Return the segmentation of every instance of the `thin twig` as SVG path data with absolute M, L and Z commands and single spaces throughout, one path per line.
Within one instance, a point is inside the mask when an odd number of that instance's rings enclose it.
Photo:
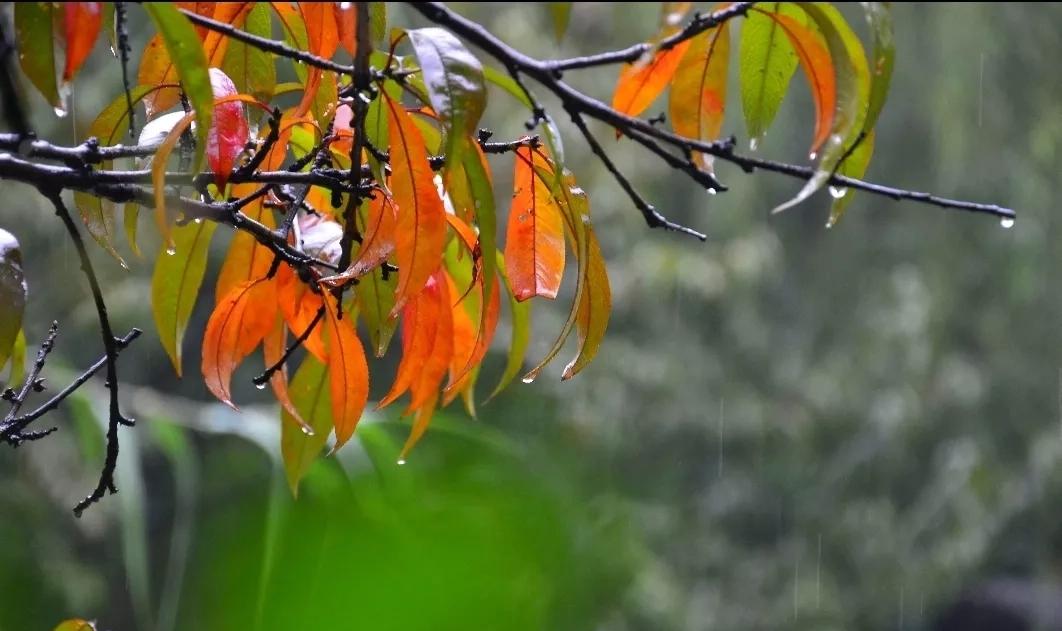
M 130 46 L 128 42 L 127 16 L 124 2 L 116 1 L 114 5 L 115 17 L 115 27 L 118 51 L 122 75 L 122 80 L 127 106 L 130 138 L 136 141 L 137 137 L 135 125 L 135 114 L 131 92 L 131 86 L 128 73 Z
M 49 354 L 53 348 L 55 339 L 58 333 L 58 321 L 53 321 L 46 337 L 41 344 L 35 359 L 33 366 L 19 390 L 10 400 L 11 407 L 0 426 L 0 439 L 15 446 L 19 445 L 21 429 L 25 426 L 19 427 L 14 421 L 26 399 L 33 390 L 39 391 L 43 389 L 43 380 L 39 380 L 39 376 Z
M 253 378 L 253 383 L 257 386 L 261 386 L 268 382 L 277 371 L 282 369 L 292 354 L 305 342 L 322 319 L 325 311 L 323 306 L 317 310 L 317 311 L 312 321 L 308 324 L 306 328 L 285 350 L 279 360 L 269 367 L 261 374 Z
M 103 343 L 106 355 L 107 380 L 106 385 L 110 393 L 106 453 L 104 465 L 97 486 L 91 493 L 75 506 L 74 514 L 79 517 L 85 509 L 101 499 L 106 492 L 117 493 L 117 488 L 113 477 L 117 461 L 119 448 L 118 429 L 120 425 L 133 425 L 134 421 L 123 416 L 119 404 L 119 385 L 117 368 L 118 342 L 112 330 L 101 288 L 82 238 L 62 199 L 60 189 L 56 188 L 42 188 L 40 192 L 53 203 L 56 213 L 63 222 L 78 253 L 82 269 L 88 280 L 96 308 Z

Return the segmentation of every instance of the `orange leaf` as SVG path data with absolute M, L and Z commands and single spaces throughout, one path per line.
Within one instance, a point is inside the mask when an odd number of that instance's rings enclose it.
M 248 125 L 243 106 L 240 102 L 232 100 L 215 105 L 213 117 L 207 140 L 206 154 L 213 173 L 215 181 L 219 189 L 223 189 L 234 166 L 236 159 L 244 149 L 249 137 Z M 213 94 L 215 100 L 235 96 L 237 92 L 235 85 L 225 73 L 217 68 L 208 68 Z
M 459 392 L 463 391 L 470 381 L 474 370 L 483 360 L 495 334 L 500 312 L 500 289 L 496 278 L 494 277 L 488 304 L 484 312 L 481 304 L 480 308 L 481 312 L 478 324 L 473 321 L 464 303 L 453 305 L 453 332 L 454 342 L 453 357 L 451 361 L 449 382 L 444 391 L 444 405 L 448 404 Z M 482 280 L 477 285 L 481 303 L 483 294 Z M 456 286 L 451 283 L 451 293 L 456 294 Z
M 402 358 L 399 364 L 395 380 L 389 392 L 378 404 L 378 409 L 388 405 L 407 391 L 418 378 L 431 356 L 437 330 L 437 323 L 443 317 L 441 311 L 449 311 L 450 305 L 440 305 L 438 284 L 433 275 L 427 282 L 422 292 L 408 301 L 402 312 Z
M 62 79 L 67 82 L 71 81 L 90 53 L 96 41 L 102 22 L 102 2 L 69 2 L 63 4 L 64 12 L 64 32 L 66 40 L 66 61 Z
M 629 116 L 639 116 L 660 95 L 672 78 L 689 45 L 689 39 L 669 49 L 657 51 L 649 61 L 640 60 L 632 64 L 624 64 L 612 100 L 612 108 Z
M 446 272 L 440 268 L 430 279 L 420 297 L 438 302 L 438 316 L 434 322 L 435 331 L 430 352 L 425 362 L 419 367 L 419 375 L 410 386 L 411 402 L 403 414 L 407 414 L 422 407 L 429 401 L 437 399 L 439 389 L 450 365 L 454 349 L 452 302 Z
M 339 37 L 335 12 L 332 8 L 333 3 L 319 2 L 300 2 L 298 5 L 303 17 L 308 37 L 308 52 L 317 56 L 328 59 L 333 56 L 338 46 Z
M 726 93 L 729 56 L 729 27 L 725 24 L 708 31 L 692 39 L 691 43 L 676 72 L 670 89 L 669 112 L 673 129 L 677 134 L 696 140 L 711 140 L 719 137 L 723 121 Z M 698 152 L 697 156 L 703 168 L 711 169 L 711 157 Z
M 302 335 L 316 318 L 318 311 L 324 307 L 322 297 L 314 292 L 296 276 L 289 266 L 281 265 L 276 276 L 279 307 L 292 334 L 297 337 Z M 304 347 L 322 363 L 327 363 L 327 353 L 321 333 L 322 327 L 318 324 L 304 342 Z
M 403 447 L 399 457 L 399 464 L 404 464 L 409 452 L 421 438 L 427 429 L 434 414 L 438 399 L 438 394 L 436 391 L 427 402 L 425 402 L 421 408 L 417 410 L 410 433 Z
M 526 147 L 519 147 L 516 152 L 513 198 L 508 220 L 505 253 L 507 273 L 515 298 L 521 302 L 537 295 L 554 300 L 559 289 L 564 268 L 565 254 L 564 237 L 561 213 L 547 185 L 536 171 L 536 167 L 551 170 L 544 156 Z
M 366 274 L 383 264 L 394 250 L 395 245 L 397 216 L 393 203 L 386 195 L 378 194 L 376 198 L 368 202 L 368 223 L 356 258 L 343 273 L 324 278 L 321 282 L 331 287 L 337 287 Z
M 797 55 L 810 87 L 816 112 L 815 131 L 811 149 L 813 155 L 829 135 L 834 116 L 836 100 L 836 79 L 833 62 L 825 41 L 820 33 L 807 27 L 789 15 L 771 12 L 765 14 L 772 18 L 782 29 L 790 41 Z
M 338 2 L 333 4 L 334 12 L 334 18 L 336 23 L 339 42 L 349 54 L 354 55 L 356 50 L 356 7 L 354 3 L 346 3 Z
M 304 433 L 308 435 L 313 435 L 313 430 L 300 416 L 289 395 L 287 368 L 283 366 L 272 374 L 270 378 L 271 388 L 278 401 Z M 283 318 L 277 313 L 274 326 L 264 339 L 263 346 L 264 363 L 267 368 L 277 364 L 283 356 L 286 345 L 286 332 Z
M 352 316 L 348 314 L 342 320 L 338 317 L 337 308 L 332 297 L 325 298 L 329 380 L 337 449 L 350 439 L 361 416 L 368 399 L 369 383 L 368 369 L 364 350 L 355 330 Z
M 588 241 L 588 256 L 586 285 L 579 302 L 576 321 L 578 329 L 579 349 L 577 356 L 566 366 L 562 375 L 563 380 L 570 379 L 592 361 L 602 341 L 610 318 L 611 306 L 611 291 L 603 256 L 593 231 L 588 227 L 586 237 Z
M 446 234 L 446 223 L 444 206 L 435 185 L 424 141 L 412 119 L 399 103 L 382 93 L 388 111 L 391 176 L 389 185 L 398 209 L 395 256 L 399 269 L 399 277 L 392 317 L 403 307 L 409 298 L 420 291 L 429 277 L 440 266 Z
M 237 286 L 218 303 L 208 321 L 204 337 L 202 355 L 202 370 L 207 387 L 218 399 L 236 409 L 231 399 L 230 384 L 232 375 L 243 359 L 253 351 L 273 327 L 276 313 L 276 288 L 274 282 L 258 279 L 245 282 Z

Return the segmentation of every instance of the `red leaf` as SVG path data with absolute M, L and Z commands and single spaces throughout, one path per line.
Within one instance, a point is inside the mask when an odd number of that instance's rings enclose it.
M 410 387 L 411 401 L 404 414 L 408 414 L 423 407 L 426 403 L 437 398 L 440 387 L 449 367 L 454 351 L 452 302 L 445 270 L 439 269 L 431 278 L 420 296 L 438 303 L 438 316 L 434 321 L 435 331 L 430 353 L 425 362 L 421 364 L 419 377 L 414 380 Z
M 554 300 L 560 287 L 565 260 L 564 234 L 561 214 L 548 186 L 537 173 L 535 167 L 551 170 L 549 164 L 541 155 L 527 147 L 520 147 L 516 152 L 513 199 L 509 214 L 505 250 L 507 274 L 515 297 L 521 302 L 537 295 Z
M 660 95 L 672 78 L 689 44 L 687 40 L 667 50 L 660 50 L 648 61 L 640 61 L 623 66 L 617 83 L 612 102 L 613 109 L 629 116 L 639 116 Z
M 240 102 L 230 101 L 215 106 L 212 127 L 209 131 L 206 154 L 219 188 L 224 188 L 237 158 L 243 150 L 249 138 L 248 125 L 243 106 Z M 214 98 L 217 100 L 237 94 L 236 87 L 230 78 L 217 68 L 210 68 L 209 71 Z
M 96 41 L 102 22 L 102 2 L 69 2 L 63 4 L 64 12 L 64 32 L 66 40 L 66 60 L 63 76 L 64 81 L 71 81 L 90 53 Z
M 356 48 L 356 19 L 357 14 L 355 4 L 351 2 L 347 3 L 337 2 L 333 4 L 339 42 L 349 54 L 354 55 Z
M 208 322 L 204 336 L 202 355 L 202 370 L 207 387 L 218 399 L 234 408 L 230 392 L 231 376 L 243 359 L 253 351 L 274 326 L 277 300 L 274 282 L 259 280 L 246 281 L 235 287 L 215 308 Z
M 724 24 L 700 35 L 693 39 L 675 74 L 670 91 L 669 112 L 673 129 L 677 134 L 697 140 L 711 140 L 719 137 L 724 115 L 729 57 L 729 26 Z M 697 152 L 696 157 L 702 168 L 711 169 L 711 157 Z
M 369 377 L 367 364 L 363 347 L 356 333 L 352 317 L 348 314 L 343 319 L 339 319 L 334 301 L 330 296 L 324 300 L 326 307 L 326 329 L 330 390 L 337 449 L 350 439 L 361 416 L 368 399 Z
M 398 211 L 395 255 L 399 269 L 399 277 L 392 317 L 403 307 L 408 299 L 420 291 L 429 277 L 440 267 L 446 234 L 446 212 L 434 182 L 424 141 L 417 127 L 402 106 L 383 94 L 388 111 L 391 176 L 390 186 Z

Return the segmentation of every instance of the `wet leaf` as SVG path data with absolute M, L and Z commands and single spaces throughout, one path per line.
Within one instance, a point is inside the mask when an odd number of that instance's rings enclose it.
M 293 337 L 300 337 L 317 317 L 317 313 L 324 308 L 321 296 L 311 290 L 307 284 L 302 282 L 288 266 L 282 264 L 276 276 L 278 305 Z M 327 353 L 321 332 L 323 328 L 319 321 L 302 345 L 322 363 L 327 362 Z
M 203 342 L 201 367 L 207 387 L 219 400 L 236 409 L 231 399 L 230 386 L 232 375 L 241 362 L 258 346 L 273 327 L 277 302 L 274 282 L 258 279 L 239 284 L 217 304 L 207 323 Z
M 53 43 L 53 25 L 55 6 L 53 2 L 14 2 L 14 22 L 17 48 L 20 66 L 24 74 L 56 111 L 65 114 L 65 106 L 59 94 Z
M 21 330 L 28 291 L 22 267 L 21 251 L 17 239 L 6 230 L 0 229 L 0 370 L 6 364 Z
M 561 215 L 548 185 L 534 166 L 547 167 L 545 160 L 541 155 L 527 147 L 520 147 L 516 152 L 514 175 L 514 192 L 508 220 L 505 251 L 508 277 L 516 299 L 522 301 L 537 296 L 554 299 L 560 287 L 565 262 L 565 248 Z
M 837 170 L 838 174 L 858 179 L 862 179 L 867 171 L 873 152 L 875 140 L 875 132 L 871 129 L 844 161 Z M 833 201 L 827 227 L 833 227 L 840 219 L 856 193 L 850 189 L 836 189 L 831 186 L 831 194 Z
M 242 103 L 232 100 L 214 105 L 213 124 L 208 134 L 206 153 L 209 164 L 214 174 L 215 183 L 222 190 L 228 180 L 237 158 L 243 150 L 249 139 L 248 124 Z M 230 78 L 217 68 L 210 68 L 209 73 L 214 101 L 237 95 L 236 86 Z
M 866 118 L 863 129 L 868 132 L 873 129 L 884 105 L 889 89 L 894 64 L 895 50 L 893 38 L 893 24 L 890 4 L 883 2 L 863 2 L 873 42 L 873 54 L 869 70 L 871 84 Z
M 399 271 L 392 317 L 401 309 L 411 296 L 420 291 L 429 277 L 440 265 L 446 233 L 445 210 L 435 186 L 426 148 L 421 134 L 400 104 L 383 95 L 387 105 L 392 175 L 389 184 L 398 211 L 395 256 Z
M 639 115 L 647 109 L 664 90 L 672 79 L 691 42 L 687 40 L 669 49 L 656 51 L 648 60 L 643 59 L 631 64 L 625 64 L 622 69 L 612 98 L 612 108 L 621 113 L 633 117 Z
M 268 272 L 274 257 L 272 251 L 262 245 L 251 235 L 244 231 L 235 231 L 218 275 L 215 290 L 215 303 L 219 302 L 237 285 L 246 281 L 264 277 Z M 272 211 L 264 207 L 264 198 L 260 198 L 243 207 L 242 211 L 246 216 L 270 228 L 275 228 L 275 223 Z M 232 196 L 239 198 L 245 197 L 257 190 L 257 184 L 237 184 L 232 187 Z
M 63 81 L 67 82 L 71 81 L 91 52 L 100 31 L 102 20 L 103 2 L 66 2 L 62 4 L 64 16 L 63 22 L 66 45 L 66 60 L 63 75 Z
M 356 256 L 348 268 L 343 273 L 324 278 L 321 282 L 331 287 L 336 287 L 363 276 L 382 265 L 395 249 L 397 217 L 396 209 L 390 199 L 381 193 L 374 199 L 366 201 L 368 223 Z
M 170 155 L 180 139 L 181 135 L 190 126 L 195 115 L 191 113 L 182 117 L 170 131 L 154 155 L 151 170 L 153 192 L 154 194 L 156 224 L 165 247 L 172 249 L 174 246 L 171 233 L 171 218 L 167 211 L 165 179 L 167 165 Z
M 719 137 L 724 117 L 729 59 L 729 24 L 723 24 L 692 39 L 691 43 L 676 72 L 670 89 L 669 112 L 674 131 L 679 135 L 698 140 L 713 140 Z M 695 158 L 703 169 L 711 170 L 711 156 L 697 153 Z
M 770 15 L 783 14 L 799 20 L 807 18 L 794 3 L 760 3 L 756 10 L 750 11 L 742 25 L 739 49 L 739 73 L 742 107 L 749 136 L 754 147 L 762 138 L 774 119 L 798 64 L 797 55 L 781 27 Z
M 286 408 L 282 412 L 281 437 L 281 452 L 287 478 L 293 493 L 297 495 L 299 483 L 323 449 L 333 427 L 331 399 L 329 389 L 328 371 L 323 363 L 312 356 L 307 356 L 302 362 L 290 384 L 290 392 L 295 409 L 313 430 L 313 434 L 309 435 L 299 428 L 290 412 Z
M 222 63 L 222 68 L 235 84 L 238 92 L 251 95 L 260 101 L 267 102 L 271 100 L 277 83 L 275 58 L 272 54 L 238 40 L 230 39 Z M 243 30 L 257 36 L 272 39 L 272 28 L 269 7 L 267 3 L 254 3 L 246 17 Z
M 335 13 L 330 3 L 322 2 L 299 2 L 298 7 L 302 14 L 307 34 L 308 44 L 307 51 L 322 58 L 329 59 L 334 55 L 339 43 L 339 34 L 337 28 Z
M 348 313 L 340 320 L 337 308 L 331 296 L 327 296 L 324 301 L 326 308 L 325 325 L 331 402 L 337 449 L 350 439 L 363 412 L 368 399 L 369 377 L 365 353 L 354 327 L 354 316 Z
M 828 137 L 834 118 L 837 99 L 837 78 L 833 59 L 827 43 L 819 32 L 802 24 L 799 20 L 783 13 L 770 14 L 792 45 L 809 84 L 815 109 L 815 126 L 810 152 L 814 155 L 819 149 Z
M 478 125 L 486 105 L 486 93 L 482 65 L 454 35 L 442 28 L 431 27 L 406 31 L 421 67 L 421 73 L 432 107 L 442 122 L 446 140 L 443 153 L 447 164 L 462 164 L 465 153 L 471 151 Z
M 313 428 L 304 421 L 291 399 L 289 389 L 287 366 L 285 365 L 270 375 L 269 383 L 274 394 L 286 414 L 281 418 L 292 421 L 302 433 L 314 434 Z M 287 345 L 286 329 L 283 317 L 277 312 L 272 330 L 265 337 L 263 341 L 263 354 L 264 364 L 267 369 L 277 364 L 283 356 Z
M 575 358 L 565 367 L 562 377 L 565 380 L 572 378 L 590 363 L 596 355 L 603 339 L 609 321 L 611 309 L 611 292 L 603 256 L 591 226 L 587 226 L 586 235 L 588 243 L 588 255 L 586 287 L 582 294 L 577 311 L 577 323 L 579 350 Z
M 506 285 L 512 333 L 506 364 L 503 374 L 488 400 L 496 396 L 509 385 L 522 369 L 526 352 L 530 342 L 531 322 L 531 302 L 527 301 L 521 302 L 516 299 L 505 272 L 506 267 L 503 255 L 499 251 L 498 256 L 498 268 Z
M 182 376 L 182 350 L 184 335 L 204 277 L 210 242 L 217 224 L 205 221 L 200 223 L 193 222 L 173 230 L 174 245 L 171 255 L 165 248 L 161 249 L 156 260 L 152 278 L 151 301 L 152 310 L 159 338 L 171 361 L 178 376 Z

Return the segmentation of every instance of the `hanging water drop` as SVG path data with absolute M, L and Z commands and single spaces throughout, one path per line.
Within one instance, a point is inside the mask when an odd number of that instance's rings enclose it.
M 109 47 L 110 49 L 111 54 L 116 58 L 118 57 L 118 53 L 115 47 L 113 45 Z
M 749 145 L 749 149 L 754 152 L 757 151 L 758 146 L 759 142 L 759 138 L 750 138 Z
M 397 461 L 397 465 L 402 466 L 406 464 L 406 460 L 404 459 L 400 459 L 398 460 Z
M 710 195 L 715 195 L 719 192 L 715 189 L 716 188 L 711 187 L 707 188 L 707 193 Z
M 842 187 L 830 186 L 829 191 L 830 195 L 835 199 L 840 199 L 844 197 L 848 192 L 847 187 Z
M 165 250 L 166 254 L 171 256 L 176 254 L 176 249 L 174 246 L 170 246 Z
M 352 4 L 351 2 L 341 2 L 340 5 L 340 9 L 345 11 L 346 10 L 350 9 Z
M 203 220 L 202 218 L 195 218 L 194 221 L 195 224 L 202 224 Z
M 814 152 L 809 153 L 809 158 L 812 162 L 813 161 L 817 158 L 818 155 L 817 152 L 812 151 Z
M 300 428 L 303 433 L 308 436 L 314 436 L 315 434 L 314 429 L 307 425 L 300 425 Z
M 1005 229 L 1009 229 L 1013 227 L 1015 223 L 1015 219 L 1010 217 L 1003 217 L 1000 222 L 1001 227 Z
M 260 383 L 255 383 L 255 387 L 259 390 L 264 390 L 266 387 L 266 382 L 262 382 Z
M 67 113 L 66 109 L 56 106 L 58 107 L 54 107 L 54 112 L 57 117 L 62 118 L 66 117 Z

